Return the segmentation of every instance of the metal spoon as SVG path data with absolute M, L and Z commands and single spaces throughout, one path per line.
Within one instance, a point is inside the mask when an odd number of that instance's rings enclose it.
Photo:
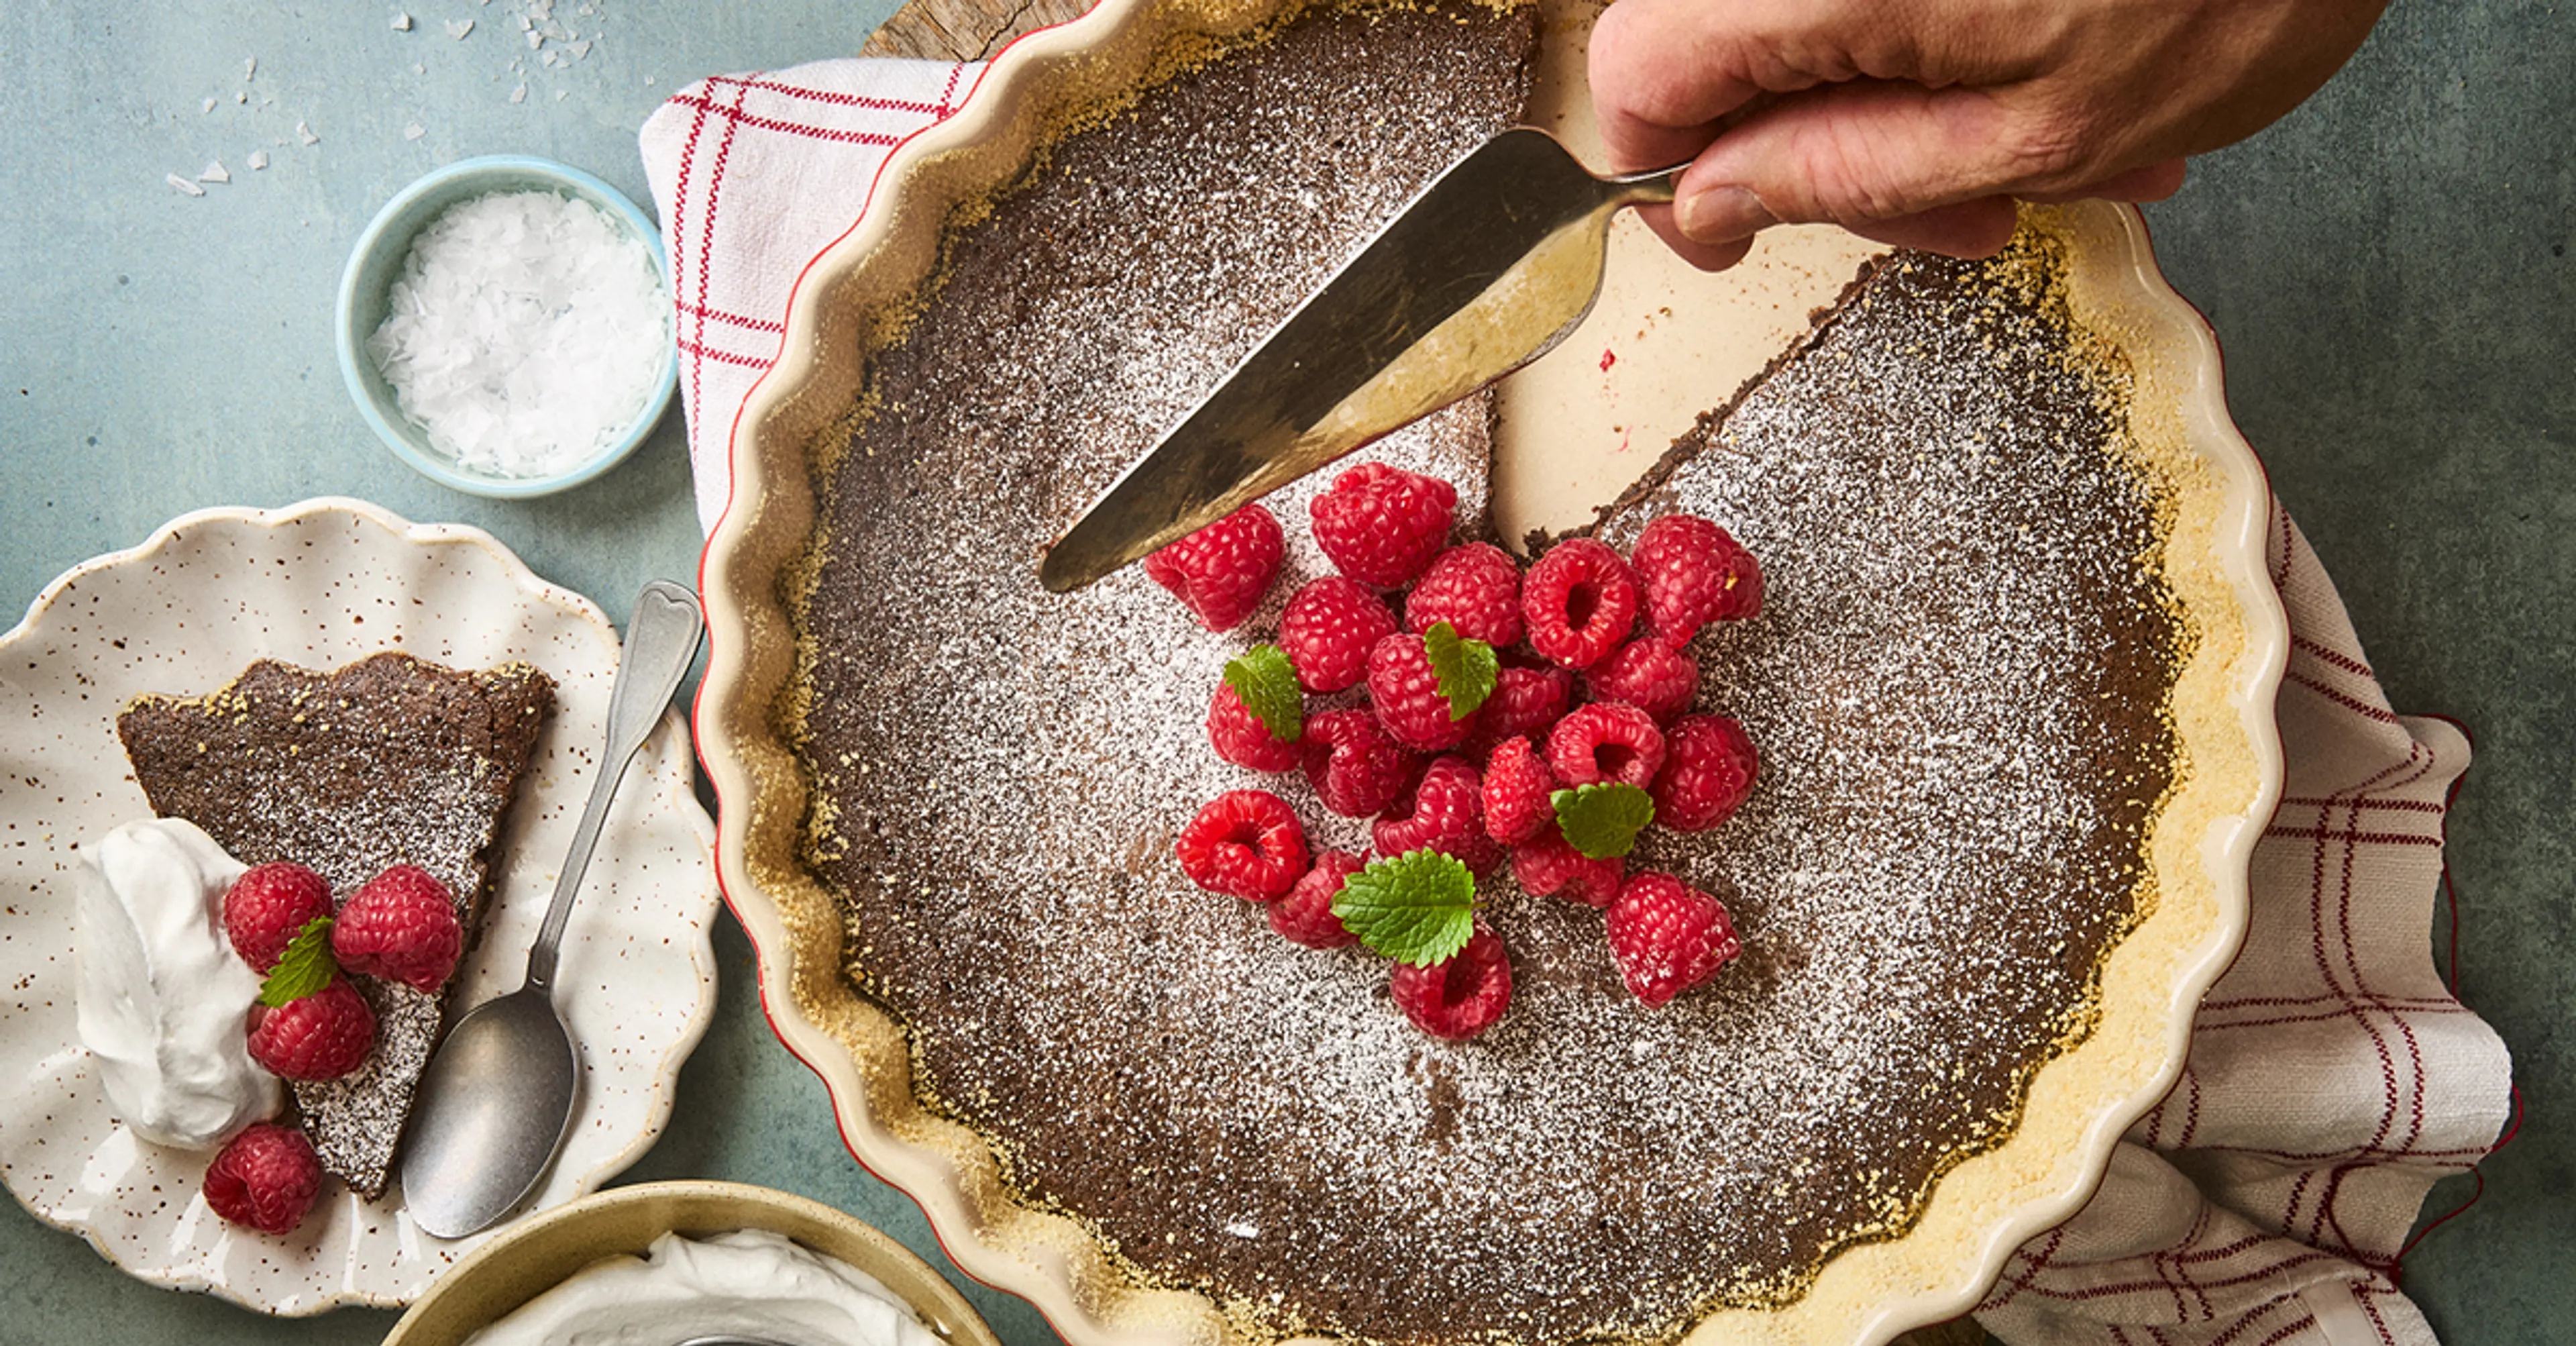
M 441 1238 L 458 1238 L 489 1225 L 526 1195 L 549 1165 L 570 1121 L 577 1074 L 577 1055 L 551 1000 L 559 942 L 612 798 L 628 764 L 662 716 L 699 645 L 704 619 L 694 594 L 678 584 L 658 580 L 647 584 L 636 602 L 610 698 L 607 749 L 518 990 L 481 1004 L 456 1023 L 424 1072 L 401 1170 L 406 1204 L 419 1228 Z

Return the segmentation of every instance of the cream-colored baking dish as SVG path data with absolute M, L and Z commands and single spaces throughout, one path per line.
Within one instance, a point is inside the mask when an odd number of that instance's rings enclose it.
M 757 946 L 762 999 L 783 1042 L 824 1079 L 852 1154 L 921 1202 L 948 1251 L 969 1274 L 1030 1298 L 1075 1345 L 1236 1342 L 1240 1335 L 1205 1297 L 1137 1287 L 1114 1270 L 1079 1224 L 1015 1201 L 981 1139 L 915 1105 L 902 1029 L 843 976 L 842 915 L 797 859 L 806 780 L 777 720 L 794 672 L 795 636 L 783 581 L 813 526 L 808 456 L 858 402 L 865 355 L 889 335 L 935 264 L 949 213 L 1020 176 L 1058 119 L 1148 78 L 1172 46 L 1246 32 L 1274 16 L 1288 0 L 1109 0 L 1080 21 L 1023 37 L 997 58 L 962 111 L 895 150 L 862 220 L 809 266 L 792 300 L 780 363 L 753 393 L 733 431 L 733 501 L 711 541 L 703 574 L 713 649 L 698 712 L 699 743 L 720 800 L 719 866 L 729 900 Z M 2135 434 L 2182 502 L 2163 560 L 2195 639 L 2174 710 L 2190 765 L 2150 840 L 2159 893 L 2152 912 L 2107 961 L 2099 1028 L 2039 1073 L 2014 1136 L 1951 1170 L 1906 1236 L 1844 1249 L 1800 1299 L 1774 1310 L 1720 1310 L 1698 1324 L 1692 1342 L 1868 1343 L 1969 1310 L 2017 1244 L 2072 1214 L 2097 1183 L 2117 1136 L 2171 1086 L 2183 1062 L 2195 1003 L 2232 956 L 2244 929 L 2248 857 L 2278 792 L 2281 762 L 2271 705 L 2288 646 L 2284 617 L 2262 561 L 2269 495 L 2260 467 L 2225 413 L 2217 350 L 2205 323 L 2160 280 L 2136 212 L 2104 204 L 2052 210 L 2045 225 L 2071 244 L 2078 320 L 2123 351 L 2136 373 Z M 1828 230 L 1785 231 L 1734 272 L 1706 278 L 1677 265 L 1640 228 L 1616 231 L 1610 285 L 1586 329 L 1504 386 L 1496 503 L 1505 534 L 1574 522 L 1644 469 L 1717 390 L 1733 388 L 1806 329 L 1810 310 L 1834 298 L 1870 247 Z M 1586 144 L 1580 74 L 1586 0 L 1556 0 L 1534 118 Z M 1607 443 L 1624 451 L 1571 454 L 1552 445 Z

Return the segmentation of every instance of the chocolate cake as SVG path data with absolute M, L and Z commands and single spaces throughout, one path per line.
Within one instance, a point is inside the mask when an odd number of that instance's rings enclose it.
M 292 860 L 320 872 L 341 900 L 391 864 L 416 864 L 448 885 L 470 944 L 488 896 L 499 830 L 553 703 L 553 680 L 523 663 L 468 673 L 389 651 L 326 674 L 262 660 L 220 691 L 199 697 L 140 696 L 119 716 L 118 734 L 155 814 L 192 821 L 245 864 Z M 296 1107 L 324 1168 L 370 1199 L 383 1191 L 420 1072 L 441 1034 L 447 989 L 428 994 L 394 982 L 354 976 L 379 1021 L 376 1050 L 358 1070 L 337 1080 L 293 1083 Z
M 1660 1010 L 1629 997 L 1603 951 L 1599 913 L 1494 881 L 1482 896 L 1514 959 L 1511 1012 L 1470 1043 L 1429 1039 L 1388 1005 L 1383 959 L 1285 944 L 1252 906 L 1196 891 L 1174 863 L 1171 839 L 1203 802 L 1232 787 L 1274 789 L 1296 807 L 1316 848 L 1367 849 L 1366 823 L 1328 815 L 1297 776 L 1257 776 L 1216 759 L 1201 724 L 1224 662 L 1270 628 L 1286 595 L 1327 568 L 1302 526 L 1320 476 L 1272 496 L 1290 551 L 1266 613 L 1213 636 L 1133 567 L 1070 597 L 1042 593 L 1032 559 L 1111 480 L 1431 173 L 1514 117 L 1530 37 L 1525 17 L 1474 8 L 1323 8 L 1192 68 L 1056 143 L 1034 176 L 950 228 L 943 275 L 899 339 L 875 355 L 847 438 L 816 459 L 819 522 L 798 586 L 799 690 L 780 711 L 810 776 L 803 863 L 843 904 L 848 978 L 906 1025 L 918 1102 L 984 1138 L 1017 1201 L 1079 1220 L 1136 1284 L 1200 1291 L 1255 1340 L 1311 1333 L 1400 1342 L 1673 1338 L 1713 1307 L 1794 1301 L 1839 1248 L 1904 1232 L 1945 1170 L 2011 1133 L 2033 1071 L 2088 1029 L 2102 956 L 2154 899 L 2143 834 L 2177 769 L 2166 703 L 2183 638 L 2154 559 L 2169 506 L 2127 443 L 2128 370 L 2069 316 L 2057 246 L 2037 231 L 1983 264 L 1901 255 L 1874 268 L 1750 389 L 1708 388 L 1709 415 L 1597 529 L 1622 546 L 1657 512 L 1682 507 L 1723 522 L 1764 559 L 1770 594 L 1763 617 L 1701 638 L 1702 708 L 1741 718 L 1764 753 L 1763 783 L 1737 819 L 1703 836 L 1656 833 L 1638 862 L 1737 893 L 1743 962 Z M 1487 408 L 1471 401 L 1375 446 L 1365 456 L 1454 481 L 1466 534 L 1486 533 Z

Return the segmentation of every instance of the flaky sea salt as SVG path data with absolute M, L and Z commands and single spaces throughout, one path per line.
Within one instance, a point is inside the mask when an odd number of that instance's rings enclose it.
M 593 456 L 646 409 L 670 339 L 670 318 L 650 251 L 597 207 L 542 191 L 491 194 L 451 207 L 421 232 L 389 292 L 389 314 L 366 344 L 408 419 L 425 431 L 434 446 L 466 468 L 505 477 L 534 477 L 564 472 Z

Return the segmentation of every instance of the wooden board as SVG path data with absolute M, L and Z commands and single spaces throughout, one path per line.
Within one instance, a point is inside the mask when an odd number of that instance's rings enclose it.
M 1070 20 L 1089 10 L 1095 0 L 909 0 L 866 41 L 859 54 L 959 61 L 988 59 L 1011 39 L 1023 33 Z

